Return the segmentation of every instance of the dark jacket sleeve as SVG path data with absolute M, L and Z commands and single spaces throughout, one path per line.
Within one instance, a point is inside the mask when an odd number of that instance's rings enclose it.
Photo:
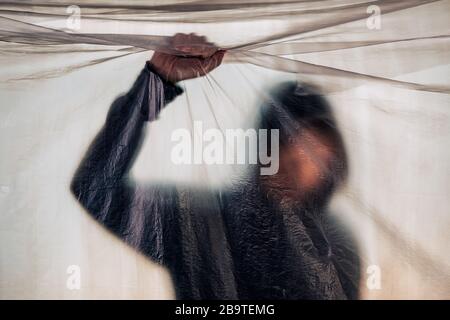
M 110 108 L 105 124 L 92 143 L 74 176 L 71 185 L 71 190 L 78 201 L 90 214 L 95 219 L 126 242 L 159 262 L 163 261 L 164 249 L 163 229 L 162 222 L 164 211 L 173 211 L 173 201 L 169 201 L 170 195 L 159 188 L 144 190 L 130 182 L 127 177 L 130 168 L 139 149 L 143 134 L 145 123 L 156 119 L 161 109 L 178 95 L 182 93 L 182 89 L 163 80 L 147 66 L 141 73 L 128 93 L 115 100 Z

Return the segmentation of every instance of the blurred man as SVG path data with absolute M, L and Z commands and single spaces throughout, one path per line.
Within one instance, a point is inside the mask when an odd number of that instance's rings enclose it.
M 346 163 L 344 148 L 329 108 L 322 98 L 307 88 L 293 83 L 282 84 L 273 91 L 263 107 L 260 128 L 280 131 L 280 148 L 279 171 L 273 175 L 260 175 L 257 164 L 241 180 L 230 188 L 216 192 L 179 186 L 139 186 L 127 180 L 127 174 L 139 149 L 144 127 L 147 123 L 156 120 L 161 109 L 183 92 L 176 82 L 205 75 L 220 65 L 225 53 L 201 37 L 194 35 L 177 34 L 171 39 L 175 54 L 156 52 L 127 94 L 117 99 L 111 107 L 105 125 L 93 142 L 72 181 L 72 191 L 78 200 L 94 218 L 130 245 L 170 270 L 178 299 L 353 299 L 358 297 L 359 263 L 355 248 L 348 233 L 326 213 L 327 203 L 336 187 L 345 179 Z

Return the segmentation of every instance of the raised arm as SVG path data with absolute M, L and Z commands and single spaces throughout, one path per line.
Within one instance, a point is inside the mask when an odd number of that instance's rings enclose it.
M 163 220 L 164 211 L 171 210 L 170 194 L 157 189 L 151 190 L 152 194 L 144 194 L 146 190 L 132 185 L 127 178 L 128 172 L 139 149 L 146 121 L 154 121 L 163 107 L 181 93 L 182 89 L 174 84 L 178 81 L 195 77 L 204 74 L 201 70 L 210 71 L 219 65 L 224 53 L 216 53 L 208 57 L 182 57 L 156 52 L 139 76 L 128 93 L 115 100 L 110 109 L 105 124 L 92 143 L 74 176 L 71 185 L 72 192 L 81 205 L 97 220 L 111 231 L 131 245 L 158 261 L 162 262 L 162 248 L 160 244 L 164 241 L 162 228 L 158 223 Z
M 139 149 L 145 122 L 155 120 L 162 107 L 182 92 L 180 88 L 164 81 L 156 74 L 151 71 L 148 65 L 140 74 L 128 93 L 115 100 L 110 108 L 105 124 L 92 143 L 74 176 L 71 185 L 71 189 L 75 197 L 89 213 L 111 231 L 129 242 L 134 242 L 126 233 L 133 214 L 130 210 L 138 195 L 138 190 L 127 181 L 127 174 Z

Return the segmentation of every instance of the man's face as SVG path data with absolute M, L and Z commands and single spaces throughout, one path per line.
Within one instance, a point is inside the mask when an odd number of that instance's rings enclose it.
M 267 176 L 263 181 L 264 186 L 272 190 L 276 188 L 278 192 L 282 192 L 284 197 L 289 197 L 297 200 L 301 200 L 316 192 L 320 192 L 330 180 L 335 172 L 333 172 L 333 162 L 337 157 L 336 147 L 332 141 L 335 141 L 317 129 L 302 129 L 298 136 L 291 142 L 280 147 L 280 151 L 279 155 L 280 159 L 280 164 L 278 173 L 272 176 Z

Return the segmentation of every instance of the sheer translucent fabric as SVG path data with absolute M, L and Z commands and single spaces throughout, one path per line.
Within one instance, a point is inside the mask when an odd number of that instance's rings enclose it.
M 449 18 L 450 1 L 220 1 L 83 1 L 73 7 L 71 1 L 10 1 L 0 3 L 0 59 L 1 143 L 0 190 L 1 222 L 0 297 L 8 298 L 175 298 L 174 276 L 144 252 L 129 245 L 92 220 L 70 191 L 70 183 L 90 144 L 103 125 L 111 104 L 130 89 L 154 50 L 176 53 L 167 39 L 178 32 L 203 34 L 227 53 L 221 66 L 205 77 L 181 82 L 182 94 L 165 107 L 158 120 L 144 126 L 145 138 L 130 173 L 133 180 L 141 185 L 163 185 L 218 191 L 246 178 L 245 167 L 232 165 L 175 165 L 170 160 L 173 130 L 184 127 L 193 133 L 195 121 L 202 121 L 204 128 L 253 128 L 271 87 L 286 81 L 312 86 L 326 97 L 344 142 L 348 160 L 349 178 L 333 197 L 329 211 L 344 224 L 357 243 L 360 262 L 359 297 L 363 299 L 396 298 L 450 298 L 449 226 L 450 156 L 449 96 L 450 90 Z M 67 286 L 68 268 L 74 264 L 81 269 L 81 290 L 69 290 Z

